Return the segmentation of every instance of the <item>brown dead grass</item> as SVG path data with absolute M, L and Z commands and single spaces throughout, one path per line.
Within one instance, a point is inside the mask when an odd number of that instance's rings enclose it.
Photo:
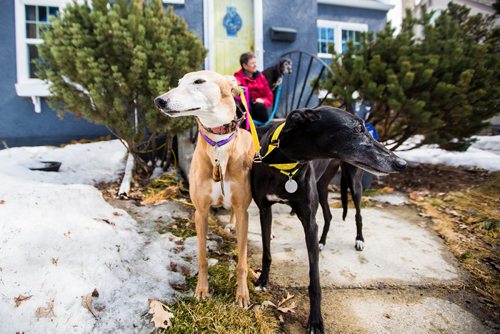
M 498 251 L 500 231 L 500 173 L 494 173 L 475 186 L 453 191 L 449 193 L 425 193 L 414 202 L 425 215 L 432 219 L 434 229 L 444 240 L 452 252 L 462 265 L 471 275 L 471 285 L 482 297 L 486 303 L 498 308 L 500 304 L 500 256 Z

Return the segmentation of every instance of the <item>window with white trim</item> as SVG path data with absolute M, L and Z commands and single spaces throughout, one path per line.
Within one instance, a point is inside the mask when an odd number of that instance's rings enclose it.
M 37 78 L 35 71 L 35 63 L 38 58 L 38 52 L 37 45 L 43 43 L 41 36 L 41 31 L 50 24 L 49 16 L 53 16 L 57 17 L 59 11 L 59 7 L 49 6 L 45 6 L 25 5 L 26 41 L 28 54 L 27 58 L 29 78 Z
M 37 78 L 35 72 L 35 64 L 33 63 L 38 57 L 37 45 L 43 43 L 41 36 L 41 31 L 50 24 L 50 16 L 59 16 L 63 6 L 72 0 L 15 0 L 16 58 L 17 80 L 15 87 L 18 96 L 31 97 L 35 107 L 35 111 L 40 111 L 40 101 L 39 97 L 49 96 L 48 83 Z
M 332 56 L 329 52 L 333 46 L 336 53 L 344 53 L 347 49 L 347 42 L 352 41 L 355 47 L 359 47 L 361 42 L 361 33 L 368 31 L 368 25 L 357 23 L 332 21 L 326 20 L 317 20 L 318 42 L 318 57 L 325 58 L 332 58 Z

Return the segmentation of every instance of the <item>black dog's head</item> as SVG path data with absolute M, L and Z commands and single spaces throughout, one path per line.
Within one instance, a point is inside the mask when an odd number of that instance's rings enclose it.
M 381 175 L 398 171 L 406 167 L 406 162 L 379 143 L 375 141 L 365 128 L 364 123 L 361 119 L 343 110 L 331 107 L 321 107 L 314 109 L 298 109 L 290 113 L 286 120 L 286 124 L 280 136 L 280 150 L 288 157 L 295 160 L 305 160 L 337 158 L 377 175 Z
M 279 64 L 280 73 L 283 74 L 291 74 L 292 72 L 292 60 L 289 58 L 288 58 L 285 57 L 280 59 Z

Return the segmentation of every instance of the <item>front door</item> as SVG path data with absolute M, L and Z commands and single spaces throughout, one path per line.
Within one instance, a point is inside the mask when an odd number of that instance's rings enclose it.
M 214 39 L 213 49 L 214 55 L 214 70 L 221 74 L 230 75 L 240 69 L 239 59 L 241 54 L 250 51 L 254 51 L 254 23 L 253 0 L 215 0 L 213 4 Z

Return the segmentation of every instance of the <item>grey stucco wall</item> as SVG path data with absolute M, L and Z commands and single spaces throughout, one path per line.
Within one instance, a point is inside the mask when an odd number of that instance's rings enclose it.
M 299 50 L 317 53 L 317 30 L 316 26 L 317 14 L 317 4 L 316 0 L 291 0 L 287 1 L 263 0 L 263 16 L 264 22 L 263 26 L 264 44 L 264 69 L 276 63 L 280 55 L 288 51 Z M 297 38 L 295 42 L 275 42 L 270 39 L 270 30 L 272 26 L 291 28 L 297 30 Z
M 338 21 L 367 24 L 369 31 L 379 31 L 383 29 L 386 19 L 386 11 L 369 9 L 358 8 L 330 5 L 318 4 L 318 11 L 317 9 L 318 19 Z
M 1 1 L 0 20 L 2 27 L 0 34 L 0 76 L 0 141 L 5 141 L 9 147 L 27 145 L 57 144 L 66 142 L 71 139 L 94 138 L 108 134 L 107 128 L 93 124 L 81 119 L 77 119 L 71 114 L 66 114 L 64 120 L 59 119 L 54 111 L 50 109 L 42 98 L 42 112 L 38 114 L 34 112 L 34 107 L 30 98 L 20 97 L 16 95 L 15 84 L 17 82 L 16 63 L 15 32 L 15 22 L 14 1 Z

